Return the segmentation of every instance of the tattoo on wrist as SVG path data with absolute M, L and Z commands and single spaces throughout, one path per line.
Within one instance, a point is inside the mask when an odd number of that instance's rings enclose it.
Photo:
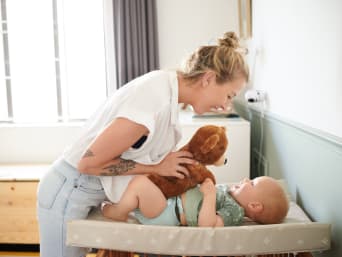
M 84 154 L 82 157 L 83 158 L 85 158 L 94 156 L 94 154 L 89 148 Z
M 103 168 L 103 170 L 105 170 L 106 171 L 100 174 L 103 176 L 112 176 L 121 175 L 125 173 L 130 170 L 134 169 L 136 164 L 137 163 L 131 160 L 125 160 L 120 158 L 120 162 L 117 164 L 113 164 Z

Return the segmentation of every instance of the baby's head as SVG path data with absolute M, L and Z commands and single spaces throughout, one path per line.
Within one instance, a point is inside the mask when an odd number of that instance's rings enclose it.
M 284 190 L 281 186 L 275 179 L 265 176 L 261 176 L 263 177 L 258 177 L 252 180 L 246 179 L 235 185 L 230 188 L 230 193 L 235 200 L 244 208 L 246 216 L 255 221 L 262 224 L 273 224 L 280 223 L 285 217 L 288 211 L 289 207 L 288 199 Z

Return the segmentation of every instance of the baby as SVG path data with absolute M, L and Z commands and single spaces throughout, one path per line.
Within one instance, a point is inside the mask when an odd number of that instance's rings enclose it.
M 167 225 L 172 226 L 176 225 L 212 227 L 230 226 L 241 225 L 245 217 L 262 224 L 272 224 L 279 223 L 283 220 L 287 213 L 289 208 L 288 200 L 283 189 L 277 181 L 270 177 L 266 176 L 258 177 L 252 180 L 246 179 L 237 184 L 230 187 L 226 185 L 214 185 L 210 179 L 207 179 L 199 186 L 189 190 L 180 196 L 166 199 L 158 187 L 153 184 L 147 177 L 142 175 L 134 177 L 129 184 L 120 201 L 113 204 L 108 202 L 104 202 L 101 209 L 105 217 L 118 221 L 126 221 L 130 212 L 133 211 L 139 222 L 143 224 L 156 225 Z

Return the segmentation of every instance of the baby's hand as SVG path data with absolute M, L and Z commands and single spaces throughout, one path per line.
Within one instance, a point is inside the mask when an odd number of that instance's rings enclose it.
M 200 191 L 205 195 L 212 194 L 216 194 L 216 188 L 213 182 L 210 178 L 206 178 L 200 186 Z

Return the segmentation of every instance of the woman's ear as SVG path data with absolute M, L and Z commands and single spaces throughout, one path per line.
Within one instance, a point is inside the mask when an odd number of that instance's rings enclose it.
M 209 70 L 205 72 L 202 77 L 202 86 L 205 87 L 209 85 L 212 79 L 215 79 L 215 73 L 213 71 Z
M 264 207 L 262 203 L 257 201 L 253 201 L 255 202 L 249 202 L 247 206 L 248 209 L 250 213 L 254 213 L 255 214 L 262 212 Z

